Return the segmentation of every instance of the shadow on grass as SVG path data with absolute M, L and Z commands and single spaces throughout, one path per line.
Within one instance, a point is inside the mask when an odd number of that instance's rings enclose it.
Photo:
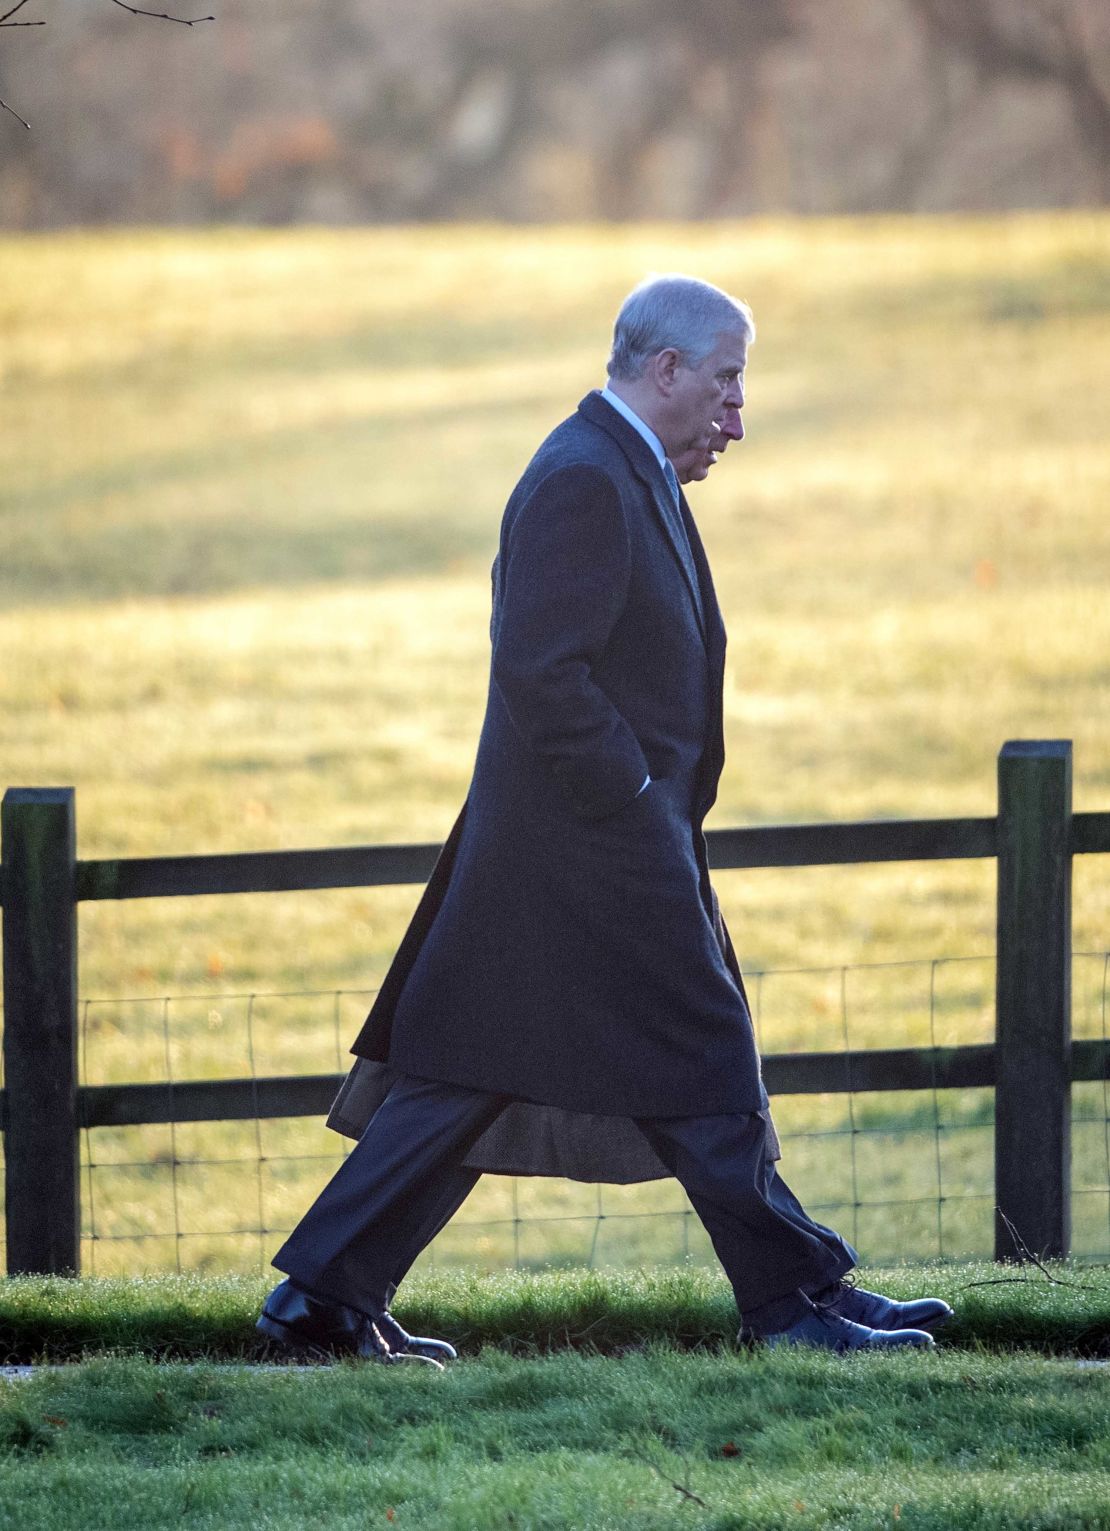
M 633 1273 L 585 1270 L 505 1273 L 489 1277 L 466 1272 L 432 1272 L 409 1280 L 396 1313 L 411 1330 L 439 1334 L 471 1354 L 488 1345 L 515 1355 L 538 1355 L 567 1350 L 622 1356 L 660 1343 L 684 1350 L 718 1351 L 735 1347 L 736 1313 L 727 1282 L 714 1273 L 689 1267 Z M 165 1359 L 260 1360 L 269 1355 L 253 1325 L 272 1280 L 258 1277 L 163 1276 L 83 1279 L 15 1277 L 0 1286 L 0 1364 L 72 1360 L 92 1353 L 131 1352 Z M 932 1293 L 952 1303 L 957 1315 L 940 1336 L 945 1348 L 1028 1351 L 1099 1359 L 1110 1358 L 1110 1268 L 1054 1265 L 1051 1281 L 1033 1267 L 1002 1267 L 982 1263 L 895 1268 L 861 1273 L 863 1283 L 905 1299 Z

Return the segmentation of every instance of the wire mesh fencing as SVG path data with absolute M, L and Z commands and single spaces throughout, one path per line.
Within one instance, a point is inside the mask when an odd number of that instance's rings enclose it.
M 165 1123 L 83 1129 L 81 1136 L 82 1267 L 98 1275 L 166 1270 L 260 1271 L 350 1147 L 314 1116 L 203 1122 L 175 1119 L 173 1092 L 188 1080 L 344 1072 L 350 1061 L 347 1049 L 374 995 L 369 989 L 84 1000 L 80 1016 L 80 1077 L 83 1085 L 156 1081 L 166 1091 Z M 783 1148 L 782 1173 L 812 1213 L 845 1234 L 869 1262 L 989 1256 L 993 1247 L 994 1095 L 991 1088 L 863 1090 L 853 1086 L 852 1061 L 871 1048 L 914 1047 L 938 1058 L 945 1048 L 994 1040 L 994 959 L 986 956 L 751 972 L 747 982 L 763 1053 L 816 1052 L 830 1056 L 829 1078 L 847 1086 L 820 1094 L 778 1095 L 771 1101 Z M 422 1259 L 423 1264 L 473 1267 L 627 1266 L 713 1260 L 709 1241 L 677 1182 L 668 1179 L 629 1186 L 591 1185 L 547 1179 L 486 1176 Z M 1076 1083 L 1072 1099 L 1073 1250 L 1080 1259 L 1110 1256 L 1110 1082 Z M 1110 1042 L 1110 953 L 1075 953 L 1073 971 L 1074 1036 Z

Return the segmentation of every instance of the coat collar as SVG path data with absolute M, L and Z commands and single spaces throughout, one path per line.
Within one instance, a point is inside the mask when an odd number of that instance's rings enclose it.
M 622 449 L 636 475 L 653 494 L 665 486 L 659 464 L 646 441 L 603 397 L 600 390 L 593 390 L 581 400 L 578 409 L 580 414 L 611 436 Z
M 679 533 L 674 520 L 675 513 L 670 506 L 670 493 L 658 462 L 647 442 L 602 396 L 599 390 L 593 390 L 578 404 L 579 414 L 608 433 L 621 448 L 635 474 L 644 484 L 654 511 L 686 582 L 698 624 L 704 639 L 709 639 L 703 621 L 702 601 L 695 580 L 700 570 L 693 569 L 678 541 Z M 684 521 L 691 516 L 682 496 L 682 507 L 677 513 Z

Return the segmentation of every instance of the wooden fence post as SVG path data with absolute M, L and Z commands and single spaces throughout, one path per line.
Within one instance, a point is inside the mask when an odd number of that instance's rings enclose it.
M 1072 748 L 1070 740 L 1008 742 L 999 755 L 995 1180 L 995 1258 L 1014 1260 L 1022 1253 L 1006 1221 L 1035 1256 L 1066 1257 L 1070 1248 L 1071 950 L 1071 864 Z
M 72 788 L 7 790 L 0 815 L 0 846 L 4 875 L 3 946 L 7 1256 L 8 1273 L 76 1274 L 80 1256 L 77 1085 L 77 963 L 75 794 Z

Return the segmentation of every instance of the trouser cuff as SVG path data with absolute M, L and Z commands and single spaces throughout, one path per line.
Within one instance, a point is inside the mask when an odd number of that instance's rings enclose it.
M 763 1338 L 790 1328 L 802 1319 L 812 1307 L 810 1300 L 797 1287 L 794 1291 L 743 1312 L 742 1316 L 741 1337 Z
M 353 1303 L 346 1298 L 332 1293 L 322 1291 L 319 1286 L 311 1287 L 291 1276 L 287 1276 L 288 1284 L 295 1290 L 323 1306 L 338 1310 L 346 1310 L 363 1318 L 375 1319 L 384 1308 L 374 1310 Z

